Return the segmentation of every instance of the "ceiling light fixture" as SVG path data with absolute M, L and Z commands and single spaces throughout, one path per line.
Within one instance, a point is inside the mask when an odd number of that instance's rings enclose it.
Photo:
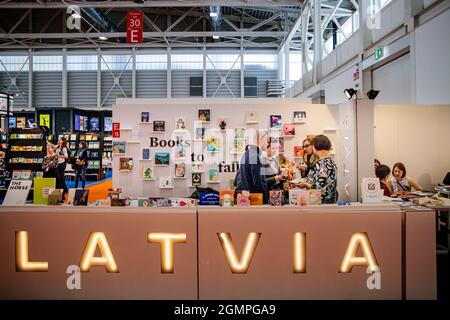
M 378 90 L 374 90 L 372 89 L 367 92 L 367 96 L 370 100 L 374 100 L 376 98 L 380 91 Z
M 344 93 L 348 100 L 349 100 L 355 95 L 357 91 L 355 89 L 351 88 L 347 89 L 346 90 L 345 88 Z
M 217 17 L 218 15 L 218 13 L 216 12 L 211 12 L 209 13 L 210 17 Z
M 99 39 L 105 41 L 103 40 L 108 40 L 108 38 L 104 36 L 100 36 Z

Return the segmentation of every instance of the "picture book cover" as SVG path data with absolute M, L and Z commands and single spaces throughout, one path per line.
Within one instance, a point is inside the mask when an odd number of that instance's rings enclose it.
M 35 177 L 33 187 L 34 185 L 33 196 L 34 196 L 33 201 L 34 204 L 47 204 L 48 202 L 48 196 L 49 188 L 53 188 L 54 189 L 56 185 L 56 179 L 54 178 L 36 178 Z
M 259 119 L 257 111 L 246 111 L 246 123 L 258 123 Z
M 142 175 L 142 179 L 145 180 L 153 180 L 155 179 L 154 175 L 154 171 L 153 167 L 149 166 L 144 166 L 143 168 Z
M 177 178 L 185 178 L 186 171 L 185 168 L 185 164 L 180 162 L 181 163 L 175 163 L 175 173 L 174 177 Z
M 174 159 L 184 159 L 186 156 L 186 148 L 182 146 L 177 146 L 175 147 L 174 148 Z
M 89 189 L 78 189 L 75 191 L 75 195 L 73 203 L 74 206 L 87 206 L 88 203 Z
M 160 189 L 164 189 L 173 188 L 173 180 L 171 176 L 161 176 L 159 179 L 159 187 Z
M 147 160 L 151 159 L 150 158 L 150 149 L 145 148 L 144 150 L 143 148 L 142 155 L 142 159 Z
M 202 180 L 201 173 L 197 173 L 193 172 L 191 177 L 192 181 L 191 182 L 192 186 L 198 186 L 202 184 Z
M 296 123 L 305 123 L 306 121 L 306 112 L 304 111 L 294 111 L 293 116 L 293 122 Z
M 185 130 L 186 128 L 186 122 L 184 117 L 177 117 L 175 121 L 175 130 Z
M 196 127 L 195 130 L 195 139 L 198 140 L 203 140 L 204 138 L 205 132 L 205 128 L 201 127 Z
M 270 128 L 274 130 L 281 130 L 282 128 L 282 119 L 281 115 L 270 115 Z
M 160 165 L 164 166 L 169 165 L 170 159 L 170 154 L 167 152 L 156 152 L 155 155 L 155 163 L 156 165 Z
M 301 189 L 293 188 L 288 190 L 289 196 L 289 205 L 297 205 L 298 194 L 300 193 Z
M 148 123 L 150 118 L 150 113 L 148 112 L 141 112 L 141 122 L 144 123 Z
M 161 120 L 156 120 L 154 121 L 153 122 L 153 131 L 156 132 L 165 132 L 165 121 Z
M 234 140 L 232 145 L 232 149 L 231 153 L 234 154 L 243 154 L 245 151 L 245 145 L 243 140 Z
M 191 171 L 197 173 L 199 173 L 204 172 L 204 168 L 202 163 L 192 163 L 191 167 Z
M 295 124 L 293 123 L 285 123 L 283 126 L 284 135 L 287 136 L 295 136 Z
M 270 205 L 273 206 L 281 206 L 283 205 L 284 195 L 284 191 L 282 190 L 272 190 L 269 192 L 270 200 Z
M 49 189 L 48 200 L 48 205 L 57 205 L 63 202 L 63 189 Z
M 319 190 L 314 189 L 310 189 L 308 190 L 309 194 L 309 204 L 312 205 L 321 205 L 321 191 Z
M 303 147 L 301 146 L 294 146 L 294 156 L 295 158 L 299 158 L 303 157 Z
M 220 190 L 219 192 L 219 196 L 220 206 L 225 207 L 232 207 L 234 204 L 234 191 L 232 190 Z
M 283 137 L 272 137 L 272 141 L 271 148 L 273 153 L 284 153 L 285 151 L 284 145 L 285 146 Z
M 210 168 L 212 169 L 209 169 L 208 174 L 208 181 L 211 182 L 218 182 L 218 170 L 214 168 Z
M 234 130 L 235 134 L 235 138 L 236 140 L 240 140 L 245 138 L 245 131 L 246 129 L 242 127 L 238 127 L 240 128 L 235 128 Z
M 16 120 L 16 127 L 18 128 L 22 128 L 22 129 L 26 127 L 26 118 L 24 117 L 17 117 Z
M 74 200 L 75 198 L 75 194 L 77 190 L 84 190 L 81 188 L 69 188 L 68 193 L 68 203 L 69 205 L 73 205 Z
M 198 120 L 204 122 L 209 122 L 211 117 L 211 114 L 210 109 L 199 109 L 198 112 Z
M 263 194 L 261 193 L 251 193 L 250 196 L 250 204 L 251 206 L 258 205 L 263 205 Z
M 206 138 L 207 147 L 207 151 L 210 152 L 220 152 L 221 148 L 221 137 L 217 136 L 210 136 Z
M 120 165 L 119 170 L 122 171 L 132 171 L 133 169 L 133 158 L 120 158 Z
M 114 154 L 125 154 L 126 152 L 126 145 L 127 145 L 126 141 L 113 141 L 113 145 L 112 152 Z
M 249 191 L 246 191 L 244 190 L 237 194 L 236 206 L 249 206 L 251 205 L 250 200 L 250 195 Z

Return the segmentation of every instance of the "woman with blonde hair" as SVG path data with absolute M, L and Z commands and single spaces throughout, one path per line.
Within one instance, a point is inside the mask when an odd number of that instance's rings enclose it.
M 302 149 L 303 147 L 303 163 L 300 163 L 297 167 L 301 172 L 302 177 L 307 177 L 311 169 L 318 160 L 318 156 L 314 154 L 313 145 L 313 139 L 309 138 L 305 138 L 307 139 L 304 139 Z

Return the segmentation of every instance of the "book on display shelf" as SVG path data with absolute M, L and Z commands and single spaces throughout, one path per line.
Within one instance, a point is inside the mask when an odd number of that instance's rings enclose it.
M 47 139 L 47 130 L 43 129 L 39 127 L 34 128 L 10 128 L 9 135 L 10 139 L 8 145 L 4 145 L 7 147 L 8 161 L 4 161 L 8 171 L 14 174 L 22 179 L 33 179 L 31 178 L 42 176 L 42 163 L 46 153 Z

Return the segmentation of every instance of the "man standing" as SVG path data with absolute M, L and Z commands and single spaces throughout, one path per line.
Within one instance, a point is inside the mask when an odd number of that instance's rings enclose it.
M 252 193 L 262 193 L 264 203 L 267 203 L 268 198 L 267 195 L 267 184 L 265 176 L 262 172 L 261 152 L 260 147 L 266 145 L 263 140 L 268 138 L 265 134 L 260 138 L 258 130 L 252 130 L 248 136 L 248 141 L 245 152 L 240 161 L 239 176 L 241 190 L 246 190 Z

